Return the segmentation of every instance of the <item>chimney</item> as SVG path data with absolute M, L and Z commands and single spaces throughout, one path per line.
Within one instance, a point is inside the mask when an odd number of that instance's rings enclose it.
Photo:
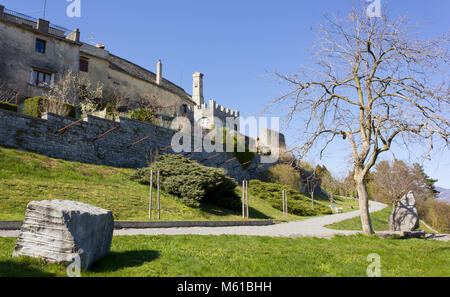
M 67 36 L 66 35 L 66 39 L 71 40 L 78 43 L 80 42 L 80 32 L 78 28 L 73 31 Z
M 101 44 L 102 43 L 98 43 L 97 42 L 96 47 L 101 49 L 105 49 L 105 45 Z
M 157 69 L 156 82 L 159 86 L 161 84 L 162 78 L 162 64 L 160 59 L 157 64 Z
M 204 104 L 203 89 L 203 76 L 205 75 L 199 72 L 197 72 L 193 74 L 193 90 L 192 99 L 197 105 L 201 105 Z
M 42 33 L 48 34 L 49 30 L 49 28 L 50 22 L 39 18 L 37 22 L 37 30 Z

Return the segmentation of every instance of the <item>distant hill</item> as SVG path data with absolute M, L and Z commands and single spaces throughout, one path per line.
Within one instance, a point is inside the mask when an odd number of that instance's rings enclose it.
M 441 187 L 436 187 L 436 190 L 440 192 L 438 196 L 438 200 L 440 201 L 444 201 L 445 202 L 450 203 L 450 189 L 440 188 Z

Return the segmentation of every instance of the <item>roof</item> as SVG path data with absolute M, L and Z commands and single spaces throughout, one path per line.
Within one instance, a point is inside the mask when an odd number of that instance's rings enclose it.
M 142 67 L 127 60 L 112 54 L 110 54 L 110 67 L 117 71 L 123 72 L 135 77 L 151 83 L 156 84 L 156 74 Z M 161 84 L 157 85 L 172 92 L 178 95 L 184 99 L 190 101 L 195 104 L 190 95 L 182 88 L 162 77 Z

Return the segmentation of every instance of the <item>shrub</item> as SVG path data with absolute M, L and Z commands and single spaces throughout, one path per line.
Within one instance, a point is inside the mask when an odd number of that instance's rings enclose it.
M 311 199 L 303 195 L 287 186 L 273 183 L 268 183 L 262 182 L 258 180 L 252 180 L 249 184 L 249 193 L 262 199 L 266 200 L 270 202 L 273 208 L 277 209 L 282 211 L 282 201 L 281 199 L 283 190 L 286 190 L 288 195 L 288 209 L 289 213 L 301 216 L 312 216 L 322 214 L 330 214 L 333 212 L 329 208 L 316 204 L 314 210 L 312 210 L 311 203 Z
M 270 182 L 284 185 L 288 186 L 292 189 L 300 192 L 302 188 L 300 180 L 300 173 L 291 166 L 284 164 L 278 164 L 269 168 L 265 175 L 265 179 Z
M 137 170 L 132 179 L 143 184 L 149 184 L 150 176 L 150 170 L 153 170 L 155 177 L 157 171 L 160 171 L 161 187 L 167 193 L 172 194 L 180 198 L 183 203 L 192 207 L 198 207 L 205 203 L 216 205 L 225 208 L 233 210 L 239 210 L 240 206 L 240 198 L 235 194 L 234 190 L 237 185 L 234 180 L 226 176 L 226 172 L 222 169 L 207 167 L 178 155 L 164 155 L 159 157 L 158 161 L 153 163 L 147 168 Z
M 430 199 L 424 203 L 424 207 L 422 213 L 424 213 L 423 220 L 429 224 L 434 228 L 443 233 L 450 233 L 450 204 L 443 202 Z
M 62 102 L 41 97 L 28 98 L 30 99 L 25 100 L 24 105 L 24 114 L 36 117 L 41 117 L 44 112 L 50 112 L 66 117 L 76 118 L 76 109 L 74 105 L 69 104 Z
M 0 101 L 0 109 L 8 110 L 10 111 L 17 112 L 18 110 L 18 106 L 13 104 L 8 103 Z
M 145 108 L 140 108 L 130 111 L 129 114 L 130 118 L 136 120 L 144 122 L 152 123 L 154 118 L 153 110 Z

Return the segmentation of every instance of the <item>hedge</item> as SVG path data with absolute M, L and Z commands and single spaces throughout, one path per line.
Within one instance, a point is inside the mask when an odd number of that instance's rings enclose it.
M 132 180 L 138 181 L 142 184 L 149 184 L 150 170 L 152 169 L 154 173 L 154 183 L 156 180 L 156 172 L 160 170 L 161 188 L 168 193 L 177 196 L 185 204 L 191 207 L 199 207 L 203 204 L 210 204 L 233 210 L 239 210 L 241 206 L 240 198 L 234 191 L 237 185 L 233 179 L 227 176 L 225 170 L 211 167 L 207 167 L 189 159 L 184 158 L 179 155 L 162 155 L 157 162 L 152 163 L 149 168 L 140 169 L 132 176 Z
M 66 117 L 76 118 L 76 110 L 75 106 L 70 104 L 41 97 L 28 98 L 30 99 L 25 100 L 23 114 L 37 117 L 41 117 L 43 113 L 48 112 L 52 112 L 60 115 Z
M 18 110 L 18 106 L 13 104 L 8 103 L 0 101 L 0 109 L 8 110 L 10 111 L 17 112 Z

